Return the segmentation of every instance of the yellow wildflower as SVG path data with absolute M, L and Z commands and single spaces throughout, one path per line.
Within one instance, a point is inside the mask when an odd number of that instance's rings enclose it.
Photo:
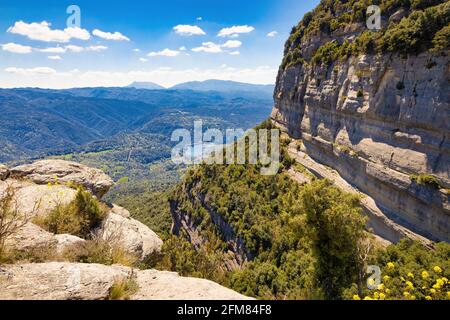
M 433 287 L 431 290 L 430 288 L 430 293 L 435 294 L 436 292 L 436 291 Z
M 410 272 L 406 275 L 410 278 L 414 278 L 414 274 Z
M 387 266 L 389 269 L 393 269 L 395 267 L 394 263 L 390 262 L 388 264 L 387 262 Z
M 378 290 L 383 291 L 385 288 L 384 284 L 382 283 L 378 286 Z
M 401 281 L 403 281 L 404 283 L 405 279 L 404 277 L 400 277 Z
M 427 271 L 423 271 L 422 273 L 422 277 L 423 279 L 427 279 L 429 277 L 429 273 Z
M 410 293 L 405 291 L 403 294 L 405 297 L 409 297 L 410 295 Z
M 360 295 L 353 295 L 353 300 L 360 300 L 362 299 L 358 296 Z
M 379 298 L 379 293 L 377 292 L 374 293 L 374 298 L 377 299 Z
M 387 296 L 383 293 L 379 293 L 381 294 L 379 296 L 380 300 L 384 300 L 386 297 Z
M 447 298 L 450 299 L 450 291 L 447 291 Z
M 442 269 L 438 266 L 436 266 L 433 268 L 434 272 L 439 273 L 443 272 L 442 271 Z
M 443 285 L 445 284 L 443 279 L 437 279 L 436 282 L 437 285 L 438 283 L 439 287 L 445 286 Z
M 407 289 L 414 289 L 414 286 L 412 282 L 408 281 L 407 280 L 405 284 L 407 285 Z
M 387 288 L 385 291 L 388 295 L 391 291 L 391 290 Z
M 432 300 L 432 297 L 430 296 L 426 296 L 425 299 L 428 300 Z
M 371 297 L 367 296 L 363 299 L 366 300 L 373 300 Z
M 449 280 L 445 277 L 441 278 L 444 283 L 447 284 Z
M 383 278 L 384 281 L 387 281 L 391 278 L 387 275 L 385 275 Z

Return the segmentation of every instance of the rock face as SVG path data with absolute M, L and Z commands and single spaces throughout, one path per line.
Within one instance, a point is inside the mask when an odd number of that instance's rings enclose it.
M 275 104 L 271 117 L 274 122 L 292 136 L 303 141 L 302 151 L 318 162 L 337 170 L 344 179 L 372 198 L 389 219 L 421 235 L 433 240 L 450 241 L 450 205 L 448 189 L 450 185 L 450 93 L 448 89 L 450 79 L 448 51 L 446 55 L 426 53 L 404 59 L 398 56 L 384 55 L 366 55 L 354 56 L 344 61 L 335 61 L 328 66 L 307 64 L 280 68 L 275 91 Z M 316 49 L 331 39 L 325 37 L 313 37 L 298 44 L 303 56 L 308 59 Z M 432 175 L 440 179 L 441 189 L 415 183 L 410 176 L 422 174 Z M 348 30 L 336 38 L 349 39 L 359 30 Z
M 52 263 L 30 264 L 8 266 L 0 270 L 0 300 L 104 300 L 109 298 L 111 288 L 115 283 L 129 279 L 133 279 L 137 285 L 136 291 L 129 297 L 134 300 L 161 300 L 165 299 L 188 300 L 195 299 L 242 300 L 247 298 L 229 289 L 223 287 L 210 281 L 192 278 L 184 278 L 172 273 L 153 270 L 137 271 L 126 267 L 116 266 L 107 266 L 95 264 L 84 264 L 53 262 Z
M 71 183 L 83 186 L 92 192 L 96 197 L 101 198 L 114 184 L 111 178 L 98 169 L 90 168 L 77 163 L 60 160 L 42 160 L 26 165 L 19 166 L 11 169 L 9 178 L 20 180 L 28 180 L 39 185 L 58 182 L 61 183 Z

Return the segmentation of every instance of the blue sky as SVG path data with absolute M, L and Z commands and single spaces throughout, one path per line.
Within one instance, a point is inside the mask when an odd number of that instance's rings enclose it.
M 319 1 L 279 0 L 225 0 L 105 1 L 81 1 L 71 2 L 58 0 L 24 1 L 2 0 L 0 4 L 0 87 L 28 87 L 61 88 L 92 86 L 122 86 L 134 81 L 151 81 L 167 86 L 191 80 L 223 79 L 254 83 L 274 83 L 277 70 L 282 58 L 283 47 L 291 29 L 307 11 L 312 10 Z M 68 28 L 66 8 L 74 4 L 81 8 L 81 26 Z

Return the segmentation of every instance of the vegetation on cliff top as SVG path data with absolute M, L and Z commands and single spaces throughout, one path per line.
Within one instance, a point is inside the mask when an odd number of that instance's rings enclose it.
M 316 64 L 323 63 L 327 64 L 338 59 L 344 59 L 352 55 L 367 53 L 386 52 L 399 53 L 403 55 L 416 54 L 428 50 L 439 51 L 449 49 L 450 2 L 443 0 L 378 0 L 374 1 L 360 0 L 322 0 L 315 10 L 305 15 L 301 22 L 293 28 L 290 36 L 285 45 L 285 55 L 282 65 L 283 69 L 292 65 L 302 64 L 306 62 Z M 367 6 L 376 5 L 380 6 L 382 17 L 387 20 L 392 15 L 397 12 L 404 15 L 400 22 L 390 21 L 381 30 L 370 31 L 365 27 Z M 327 41 L 313 53 L 312 57 L 308 58 L 303 51 L 302 45 L 308 40 L 316 36 L 324 37 Z M 341 40 L 338 34 L 347 32 L 350 36 L 353 33 L 348 30 L 360 30 L 359 35 L 353 38 L 348 38 Z

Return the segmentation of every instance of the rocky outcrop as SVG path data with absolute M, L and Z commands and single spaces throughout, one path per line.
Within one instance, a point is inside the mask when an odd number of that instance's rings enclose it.
M 114 206 L 104 221 L 102 227 L 101 235 L 106 240 L 113 238 L 124 248 L 129 252 L 139 257 L 143 260 L 152 253 L 160 251 L 163 243 L 161 239 L 150 229 L 140 222 L 131 218 L 129 212 L 123 208 L 114 205 Z
M 136 290 L 130 293 L 129 298 L 135 300 L 165 300 L 169 299 L 180 300 L 214 300 L 242 300 L 248 298 L 208 280 L 181 277 L 174 273 L 153 270 L 139 271 L 120 266 L 109 266 L 94 264 L 85 264 L 52 262 L 50 263 L 30 264 L 7 266 L 0 270 L 0 300 L 104 300 L 109 298 L 112 286 L 121 281 L 133 281 L 136 285 Z
M 280 68 L 275 91 L 275 104 L 271 117 L 274 122 L 293 137 L 302 140 L 302 151 L 319 163 L 333 168 L 348 182 L 364 193 L 370 196 L 388 219 L 418 234 L 433 240 L 450 241 L 450 204 L 448 191 L 450 187 L 450 132 L 449 53 L 443 54 L 424 53 L 404 59 L 396 55 L 381 54 L 353 56 L 344 61 L 335 61 L 327 65 L 305 64 Z M 328 37 L 311 37 L 298 45 L 304 57 L 310 59 L 316 49 L 328 41 Z M 439 180 L 441 188 L 418 184 L 410 177 L 425 174 L 434 176 Z M 356 30 L 348 30 L 333 38 L 351 40 Z
M 74 200 L 77 192 L 75 187 L 82 185 L 90 190 L 98 196 L 108 191 L 112 184 L 112 180 L 100 171 L 81 165 L 59 160 L 47 160 L 11 169 L 8 179 L 0 183 L 0 195 L 9 187 L 14 188 L 15 192 L 14 206 L 29 222 L 19 229 L 8 241 L 8 245 L 14 250 L 25 251 L 46 247 L 55 249 L 57 253 L 62 253 L 64 249 L 77 244 L 81 244 L 84 240 L 71 235 L 54 235 L 33 224 L 33 218 L 37 216 L 45 216 L 58 206 L 65 205 Z M 126 209 L 112 205 L 100 229 L 94 231 L 106 240 L 115 240 L 126 251 L 143 260 L 152 253 L 161 251 L 162 240 L 148 227 L 132 218 L 130 214 Z M 59 178 L 52 178 L 53 174 Z M 87 180 L 92 177 L 93 181 Z
M 100 198 L 114 185 L 112 179 L 100 170 L 87 167 L 77 163 L 60 160 L 43 160 L 29 164 L 20 166 L 10 169 L 10 179 L 23 180 L 27 180 L 39 185 L 53 183 L 70 183 L 76 185 L 82 186 L 91 191 L 96 196 Z

